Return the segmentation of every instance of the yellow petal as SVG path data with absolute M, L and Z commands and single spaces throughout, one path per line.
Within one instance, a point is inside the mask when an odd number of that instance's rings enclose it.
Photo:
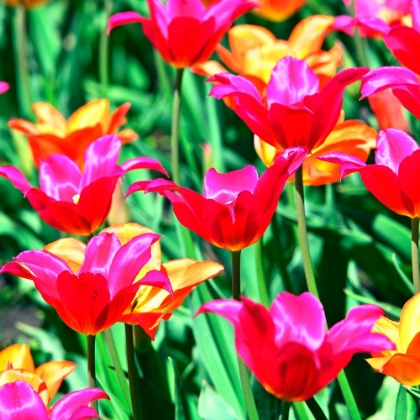
M 44 381 L 41 380 L 35 373 L 25 370 L 20 370 L 15 369 L 11 370 L 7 370 L 0 373 L 0 388 L 4 385 L 8 383 L 13 383 L 17 381 L 23 381 L 31 385 L 33 389 L 37 392 L 44 403 L 47 406 L 49 402 L 49 397 L 47 387 Z
M 43 364 L 36 368 L 35 372 L 37 376 L 45 382 L 47 386 L 50 402 L 54 397 L 58 391 L 61 385 L 63 380 L 73 372 L 76 367 L 75 363 L 67 361 L 52 361 L 47 363 Z
M 377 372 L 381 373 L 384 366 L 391 358 L 390 356 L 388 357 L 378 357 L 366 359 L 366 360 L 373 369 Z
M 388 351 L 384 351 L 380 353 L 385 356 L 389 356 L 396 353 L 402 351 L 399 336 L 399 323 L 391 320 L 385 317 L 381 317 L 374 325 L 372 332 L 379 333 L 389 338 L 396 346 L 396 350 Z
M 56 241 L 45 246 L 44 249 L 60 258 L 67 263 L 73 272 L 74 273 L 78 272 L 83 262 L 86 245 L 82 242 L 74 238 L 64 238 Z
M 99 123 L 102 128 L 102 133 L 105 134 L 108 128 L 110 119 L 110 107 L 108 99 L 99 99 L 97 100 L 91 101 L 78 109 L 71 115 L 67 123 L 67 134 L 86 127 L 92 127 Z
M 418 293 L 406 302 L 402 309 L 401 317 L 400 322 L 400 335 L 401 350 L 405 353 L 412 340 L 420 330 L 420 293 Z
M 213 76 L 213 75 L 222 73 L 227 72 L 226 68 L 223 67 L 219 62 L 212 60 L 194 65 L 191 69 L 192 72 L 203 76 L 208 77 Z
M 38 102 L 34 104 L 33 103 L 32 108 L 38 120 L 38 124 L 46 124 L 55 127 L 63 136 L 66 131 L 66 126 L 67 122 L 63 115 L 55 108 L 51 104 L 44 102 Z
M 26 344 L 13 344 L 0 352 L 0 371 L 5 371 L 10 363 L 13 369 L 24 369 L 30 371 L 34 371 L 35 367 L 34 362 L 32 358 L 29 346 Z

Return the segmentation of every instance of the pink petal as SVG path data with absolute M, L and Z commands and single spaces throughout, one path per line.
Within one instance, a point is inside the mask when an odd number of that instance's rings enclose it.
M 58 201 L 66 201 L 73 202 L 73 197 L 79 194 L 82 175 L 81 171 L 74 161 L 64 155 L 53 155 L 45 162 L 41 162 L 39 175 L 41 188 L 48 196 Z
M 0 169 L 0 176 L 4 177 L 10 181 L 17 190 L 21 191 L 25 195 L 29 190 L 33 188 L 26 179 L 22 172 L 17 168 L 13 166 L 2 166 Z
M 111 17 L 110 18 L 108 22 L 107 34 L 109 35 L 112 30 L 117 27 L 120 26 L 133 23 L 143 23 L 146 19 L 137 13 L 133 12 L 123 12 L 125 13 L 120 13 L 116 14 Z
M 121 165 L 121 169 L 126 172 L 137 169 L 148 169 L 157 171 L 169 177 L 169 175 L 160 162 L 154 159 L 146 157 L 139 157 L 128 160 Z
M 223 0 L 211 4 L 208 8 L 207 11 L 203 17 L 203 20 L 206 21 L 210 19 L 214 19 L 217 25 L 216 30 L 222 29 L 227 30 L 238 17 L 246 13 L 256 7 L 260 5 L 257 1 L 245 0 Z
M 99 399 L 109 399 L 108 395 L 100 389 L 92 388 L 88 388 L 83 390 L 72 392 L 66 395 L 57 402 L 52 408 L 50 416 L 50 420 L 80 420 L 84 418 L 79 416 L 73 417 L 81 408 L 88 407 L 88 404 Z M 89 416 L 100 417 L 92 410 L 90 411 L 85 411 Z
M 111 264 L 108 277 L 109 281 L 109 287 L 111 299 L 115 296 L 117 292 L 126 287 L 131 285 L 143 266 L 151 259 L 151 245 L 159 240 L 160 236 L 155 234 L 143 234 L 132 239 L 126 244 L 121 247 L 115 255 Z
M 0 81 L 0 94 L 2 94 L 8 91 L 10 87 L 10 85 L 8 83 Z
M 411 0 L 411 11 L 413 24 L 413 28 L 417 31 L 420 32 L 420 0 Z
M 321 346 L 324 341 L 326 332 L 326 320 L 324 310 L 322 305 L 318 299 L 307 291 L 299 296 L 296 296 L 287 292 L 283 292 L 276 297 L 270 309 L 270 313 L 276 326 L 276 343 L 280 348 L 284 343 L 291 342 L 299 343 L 312 351 L 316 350 Z
M 219 315 L 226 319 L 230 322 L 235 326 L 239 326 L 239 313 L 242 308 L 242 303 L 238 301 L 227 299 L 219 299 L 203 304 L 199 309 L 194 316 L 197 316 L 204 313 L 214 313 Z
M 398 175 L 399 167 L 402 161 L 407 157 L 413 154 L 413 152 L 419 149 L 419 146 L 415 140 L 408 134 L 398 129 L 388 129 L 380 132 L 377 141 L 377 148 L 375 152 L 375 158 L 376 164 L 381 165 L 388 166 L 394 173 Z
M 303 147 L 294 147 L 284 150 L 276 160 L 281 156 L 288 162 L 289 166 L 288 171 L 289 175 L 293 174 L 297 171 L 309 154 L 309 150 Z
M 182 0 L 184 1 L 176 0 L 168 0 L 166 4 L 166 12 L 168 15 L 168 19 L 171 21 L 176 18 L 181 17 L 191 17 L 196 18 L 200 20 L 205 12 L 206 12 L 206 8 L 200 0 Z
M 321 156 L 317 156 L 317 159 L 328 162 L 338 164 L 340 165 L 341 180 L 346 176 L 352 173 L 357 172 L 367 164 L 358 158 L 339 152 L 334 152 Z
M 6 420 L 23 420 L 28 419 L 47 420 L 49 418 L 47 409 L 44 403 L 32 387 L 32 386 L 23 381 L 17 381 L 13 383 L 7 383 L 0 388 L 0 408 L 1 418 Z
M 78 275 L 85 273 L 101 274 L 111 282 L 116 280 L 111 277 L 110 268 L 115 257 L 121 246 L 120 241 L 114 233 L 101 233 L 101 234 L 92 238 L 88 243 L 85 252 L 85 257 L 78 273 Z
M 206 81 L 209 82 L 218 83 L 214 86 L 213 86 L 209 95 L 214 97 L 217 99 L 222 99 L 228 96 L 238 94 L 243 94 L 248 95 L 255 99 L 258 102 L 262 104 L 261 96 L 255 85 L 250 81 L 244 77 L 235 75 L 228 73 L 220 73 L 212 76 Z
M 237 197 L 240 192 L 245 191 L 253 192 L 258 182 L 258 174 L 256 168 L 253 166 L 249 165 L 244 168 L 226 173 L 225 174 L 219 173 L 213 168 L 207 171 L 204 180 L 203 196 L 207 199 L 213 199 L 222 204 L 227 204 L 236 200 Z
M 122 144 L 117 135 L 106 135 L 89 145 L 85 152 L 85 168 L 81 187 L 82 189 L 96 180 L 110 176 L 123 176 L 124 172 L 117 166 L 118 159 Z
M 142 285 L 156 287 L 166 290 L 173 298 L 174 296 L 172 286 L 170 280 L 163 272 L 156 270 L 151 270 L 138 282 Z
M 402 161 L 400 165 L 398 174 L 401 185 L 403 191 L 411 201 L 415 207 L 413 212 L 416 217 L 420 217 L 420 196 L 419 179 L 420 157 L 420 151 L 416 150 L 411 156 L 409 156 Z
M 285 57 L 278 62 L 272 72 L 270 80 L 267 86 L 267 100 L 269 108 L 274 103 L 289 106 L 300 103 L 307 96 L 319 92 L 319 79 L 313 72 L 306 61 L 297 59 L 292 57 Z

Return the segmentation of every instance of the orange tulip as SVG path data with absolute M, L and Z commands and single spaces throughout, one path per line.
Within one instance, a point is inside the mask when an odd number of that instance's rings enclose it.
M 142 286 L 131 305 L 125 312 L 120 321 L 141 326 L 149 336 L 153 339 L 160 323 L 163 319 L 168 320 L 171 316 L 173 311 L 181 305 L 186 297 L 199 284 L 220 274 L 223 270 L 223 265 L 210 261 L 201 262 L 190 259 L 178 259 L 161 264 L 161 251 L 159 242 L 155 242 L 152 246 L 152 257 L 138 274 L 135 281 L 143 277 L 148 272 L 152 270 L 159 270 L 170 279 L 174 296 L 169 295 L 167 291 L 154 286 Z M 75 273 L 79 270 L 84 258 L 86 244 L 73 238 L 66 238 L 47 245 L 44 249 L 65 261 Z M 120 241 L 122 246 L 135 237 L 147 233 L 154 233 L 153 231 L 136 223 L 114 225 L 101 231 L 115 234 Z
M 374 325 L 372 332 L 378 332 L 386 336 L 396 344 L 396 350 L 388 351 L 384 351 L 378 354 L 373 354 L 373 358 L 367 360 L 374 370 L 381 373 L 392 377 L 403 385 L 412 386 L 420 385 L 420 292 L 406 302 L 402 310 L 399 322 L 392 321 L 382 316 Z
M 28 9 L 47 3 L 50 0 L 3 0 L 4 3 L 8 6 L 12 7 L 16 7 L 22 4 L 23 4 L 24 7 Z
M 272 71 L 279 60 L 287 56 L 306 60 L 310 67 L 320 80 L 322 86 L 335 75 L 337 67 L 341 65 L 341 48 L 338 44 L 328 51 L 321 50 L 325 38 L 334 20 L 332 16 L 315 15 L 302 20 L 293 30 L 288 41 L 276 39 L 270 31 L 263 27 L 251 25 L 237 25 L 227 33 L 231 51 L 219 44 L 216 50 L 222 62 L 234 72 L 247 78 L 254 83 L 263 96 Z M 192 71 L 205 76 L 210 76 L 228 71 L 216 61 L 208 61 L 193 67 Z
M 303 181 L 305 185 L 318 186 L 333 183 L 340 181 L 340 171 L 339 166 L 334 164 L 317 159 L 317 156 L 322 156 L 328 153 L 335 152 L 342 152 L 356 157 L 364 161 L 367 160 L 370 151 L 376 147 L 377 132 L 371 127 L 362 122 L 354 120 L 350 120 L 344 121 L 344 114 L 342 113 L 340 120 L 322 145 L 313 150 L 303 163 Z M 277 149 L 255 136 L 254 139 L 254 145 L 258 155 L 267 167 L 271 166 L 275 160 L 284 150 Z M 294 182 L 294 176 L 289 178 L 288 182 Z
M 40 394 L 46 405 L 52 400 L 58 391 L 64 379 L 72 373 L 76 367 L 75 363 L 67 361 L 53 361 L 45 363 L 35 368 L 34 362 L 28 345 L 24 344 L 13 344 L 0 352 L 0 388 L 4 383 L 13 382 L 17 380 L 24 380 L 32 385 L 35 390 L 41 389 Z
M 76 162 L 79 166 L 83 165 L 85 149 L 94 141 L 107 134 L 117 134 L 123 144 L 136 140 L 138 136 L 130 129 L 125 129 L 118 133 L 119 127 L 127 122 L 125 116 L 131 105 L 127 103 L 117 108 L 114 112 L 110 114 L 110 105 L 108 99 L 99 99 L 87 103 L 72 114 L 68 120 L 50 104 L 41 102 L 33 104 L 32 108 L 38 120 L 36 125 L 23 119 L 12 119 L 9 123 L 9 127 L 26 135 L 29 141 L 35 164 L 39 166 L 40 161 L 44 161 L 53 154 L 63 154 Z

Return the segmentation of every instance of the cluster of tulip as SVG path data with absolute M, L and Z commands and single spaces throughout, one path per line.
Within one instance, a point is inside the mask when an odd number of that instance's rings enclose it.
M 275 1 L 229 0 L 208 1 L 186 0 L 148 0 L 150 18 L 128 11 L 109 18 L 108 34 L 120 25 L 139 22 L 147 38 L 166 61 L 176 68 L 172 133 L 172 179 L 159 161 L 149 157 L 137 157 L 118 164 L 121 146 L 138 138 L 131 129 L 119 130 L 131 105 L 125 104 L 111 113 L 108 99 L 91 101 L 66 119 L 49 103 L 34 103 L 35 124 L 20 118 L 9 121 L 10 128 L 27 136 L 39 175 L 39 188 L 32 186 L 16 166 L 0 166 L 0 174 L 20 190 L 43 221 L 63 233 L 87 237 L 87 243 L 74 237 L 61 238 L 39 250 L 23 251 L 0 270 L 32 281 L 46 303 L 52 306 L 66 325 L 87 337 L 89 388 L 66 395 L 48 408 L 63 380 L 76 367 L 70 362 L 51 362 L 35 368 L 27 345 L 13 345 L 0 353 L 0 418 L 84 419 L 98 416 L 98 399 L 110 398 L 98 387 L 95 372 L 95 337 L 119 322 L 125 323 L 127 360 L 133 419 L 140 419 L 142 407 L 138 405 L 133 353 L 134 327 L 153 340 L 158 328 L 199 284 L 220 274 L 224 266 L 214 261 L 196 261 L 193 256 L 162 263 L 158 233 L 136 223 L 115 224 L 100 230 L 106 222 L 122 177 L 129 171 L 139 169 L 156 171 L 166 177 L 135 182 L 127 189 L 127 196 L 137 192 L 158 193 L 171 201 L 184 241 L 192 241 L 190 230 L 214 246 L 230 251 L 232 264 L 232 298 L 206 302 L 195 315 L 214 312 L 233 324 L 240 376 L 249 419 L 259 419 L 251 388 L 248 369 L 267 391 L 283 401 L 285 417 L 291 402 L 307 401 L 338 377 L 352 419 L 360 418 L 343 369 L 356 353 L 372 353 L 368 363 L 376 370 L 408 386 L 420 385 L 420 372 L 418 355 L 420 280 L 418 252 L 420 193 L 417 182 L 420 159 L 419 145 L 408 133 L 402 106 L 420 119 L 420 72 L 415 55 L 420 28 L 420 1 L 392 2 L 356 2 L 356 16 L 311 16 L 298 23 L 287 41 L 279 40 L 266 28 L 250 25 L 237 25 L 229 30 L 234 20 L 255 8 L 260 16 L 282 21 L 303 5 L 304 1 L 289 1 L 278 7 Z M 336 182 L 357 171 L 368 190 L 383 204 L 398 214 L 411 218 L 413 235 L 412 248 L 414 295 L 404 306 L 400 323 L 385 318 L 383 309 L 371 304 L 352 307 L 345 319 L 328 328 L 312 265 L 305 216 L 304 185 L 318 186 Z M 210 96 L 220 99 L 242 119 L 254 135 L 255 150 L 267 168 L 260 177 L 254 165 L 222 174 L 210 168 L 204 176 L 203 194 L 182 186 L 179 170 L 179 127 L 181 90 L 184 70 L 189 67 L 213 84 Z M 278 294 L 269 308 L 241 295 L 240 271 L 241 251 L 259 241 L 269 226 L 287 181 L 295 184 L 299 240 L 308 291 L 298 296 L 285 292 Z M 342 60 L 339 44 L 327 52 L 321 49 L 327 33 L 340 30 L 360 36 L 381 37 L 404 67 L 350 68 L 337 72 Z M 361 80 L 362 97 L 368 97 L 382 129 L 380 133 L 361 121 L 346 120 L 342 108 L 345 88 Z M 213 51 L 234 74 L 230 73 L 217 61 L 208 61 Z M 370 151 L 376 147 L 375 164 L 366 164 Z M 230 50 L 219 43 L 227 32 Z M 0 82 L 0 94 L 10 89 L 7 83 Z

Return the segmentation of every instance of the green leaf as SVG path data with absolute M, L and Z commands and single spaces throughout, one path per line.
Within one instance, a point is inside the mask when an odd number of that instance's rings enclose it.
M 173 359 L 170 356 L 168 359 L 173 371 L 174 387 L 174 392 L 175 414 L 175 420 L 186 420 L 185 412 L 183 403 L 181 383 L 176 365 Z
M 415 398 L 409 393 L 403 385 L 401 385 L 398 394 L 397 401 L 395 409 L 395 415 L 394 420 L 417 420 L 417 406 Z

